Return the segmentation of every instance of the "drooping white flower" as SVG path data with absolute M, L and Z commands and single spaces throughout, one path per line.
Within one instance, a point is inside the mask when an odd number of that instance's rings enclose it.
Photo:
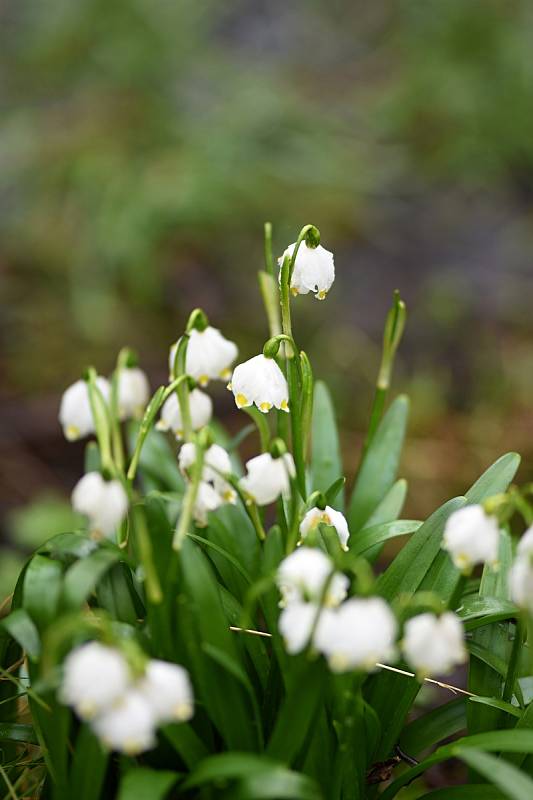
M 148 703 L 157 723 L 162 723 L 174 721 L 186 721 L 192 717 L 194 704 L 193 691 L 187 670 L 179 665 L 159 660 L 150 660 L 146 668 L 145 674 L 136 687 Z
M 199 389 L 195 389 L 189 393 L 189 402 L 191 418 L 193 430 L 197 431 L 209 423 L 212 417 L 213 405 L 210 397 Z M 161 417 L 156 426 L 157 430 L 167 431 L 171 430 L 178 439 L 183 438 L 183 424 L 178 400 L 176 395 L 172 394 L 164 403 L 161 412 Z
M 126 660 L 118 650 L 93 641 L 84 644 L 71 651 L 64 661 L 63 677 L 59 695 L 62 702 L 74 708 L 77 714 L 84 719 L 91 719 L 113 705 L 127 690 L 131 676 Z
M 249 494 L 257 505 L 267 505 L 278 499 L 280 495 L 287 496 L 290 492 L 290 480 L 295 474 L 295 466 L 292 454 L 286 453 L 276 459 L 269 453 L 264 453 L 251 459 L 246 463 L 247 475 L 239 480 L 239 484 L 244 491 Z
M 498 562 L 499 540 L 499 529 L 497 521 L 494 517 L 488 515 L 481 505 L 470 505 L 453 512 L 448 519 L 445 526 L 442 547 L 448 551 L 456 567 L 467 574 L 477 564 L 487 563 L 496 566 Z
M 74 441 L 95 432 L 87 382 L 80 379 L 66 389 L 61 398 L 59 414 L 59 420 L 66 438 L 70 441 Z M 107 403 L 110 395 L 110 385 L 105 378 L 98 376 L 95 382 L 102 395 Z
M 236 492 L 224 477 L 232 472 L 230 456 L 224 448 L 217 444 L 213 444 L 205 451 L 202 475 L 202 481 L 211 484 L 225 502 L 236 503 Z M 189 442 L 182 445 L 178 458 L 179 468 L 186 476 L 196 460 L 196 444 Z
M 369 671 L 375 668 L 376 663 L 387 661 L 394 657 L 397 628 L 396 620 L 388 605 L 381 597 L 353 598 L 346 601 L 332 613 L 326 624 L 318 627 L 314 641 L 316 648 L 326 656 L 331 669 L 336 672 L 343 672 L 355 669 Z
M 76 485 L 72 493 L 71 499 L 74 510 L 88 517 L 91 531 L 97 537 L 104 536 L 110 538 L 125 517 L 128 509 L 128 499 L 125 489 L 119 480 L 106 481 L 99 472 L 90 472 L 83 476 Z
M 274 407 L 287 412 L 289 411 L 288 398 L 288 385 L 285 377 L 274 359 L 260 354 L 240 364 L 234 370 L 229 387 L 232 391 L 238 408 L 248 407 L 255 404 L 260 411 L 266 413 Z
M 118 397 L 119 415 L 121 420 L 132 418 L 137 419 L 141 417 L 149 400 L 150 390 L 148 379 L 144 371 L 137 367 L 124 367 L 119 371 L 118 384 Z
M 152 748 L 156 743 L 155 732 L 156 720 L 149 702 L 143 694 L 135 689 L 129 689 L 120 699 L 117 703 L 95 719 L 92 724 L 93 730 L 105 745 L 111 749 L 133 756 Z
M 416 616 L 408 620 L 406 624 L 402 646 L 403 652 L 407 661 L 421 678 L 433 675 L 444 675 L 450 672 L 455 666 L 464 662 L 466 658 L 466 651 L 464 643 L 464 629 L 458 616 L 451 612 L 443 613 L 440 617 L 428 612 Z
M 282 605 L 288 605 L 297 602 L 303 603 L 310 602 L 316 604 L 322 603 L 328 607 L 334 607 L 340 604 L 346 596 L 349 584 L 348 578 L 341 573 L 335 572 L 333 563 L 329 557 L 319 549 L 302 546 L 289 555 L 280 563 L 277 573 L 277 584 L 282 596 Z M 326 584 L 328 584 L 325 597 L 323 597 Z
M 193 512 L 193 517 L 196 523 L 200 527 L 206 527 L 208 522 L 208 513 L 217 509 L 223 504 L 223 499 L 211 484 L 201 480 L 198 487 Z
M 518 606 L 527 610 L 533 615 L 533 566 L 531 553 L 523 553 L 518 555 L 509 573 L 509 582 L 511 598 Z
M 530 555 L 533 554 L 533 525 L 526 530 L 520 539 L 518 543 L 517 553 L 520 556 Z
M 231 367 L 238 354 L 238 349 L 235 343 L 225 338 L 218 329 L 208 326 L 202 331 L 194 329 L 190 332 L 186 358 L 186 373 L 191 376 L 202 386 L 206 386 L 210 380 L 228 380 L 231 373 Z M 170 349 L 169 360 L 169 369 L 172 376 L 177 346 L 176 342 Z
M 315 293 L 315 297 L 320 300 L 324 300 L 334 281 L 335 273 L 333 254 L 320 245 L 314 248 L 309 247 L 303 240 L 298 249 L 291 279 L 290 289 L 295 296 L 299 294 Z M 280 267 L 286 256 L 292 257 L 296 243 L 287 248 L 279 260 Z
M 320 632 L 332 620 L 334 613 L 331 609 L 318 606 L 314 603 L 307 603 L 296 601 L 286 606 L 280 615 L 278 625 L 288 654 L 295 654 L 301 652 L 308 644 L 316 642 L 317 637 L 320 638 Z M 310 641 L 314 628 L 313 642 Z
M 341 545 L 344 550 L 348 550 L 347 544 L 350 534 L 347 521 L 342 513 L 326 505 L 325 509 L 321 509 L 317 507 L 312 508 L 306 513 L 301 523 L 299 528 L 302 540 L 305 540 L 306 536 L 320 524 L 334 527 L 338 534 Z

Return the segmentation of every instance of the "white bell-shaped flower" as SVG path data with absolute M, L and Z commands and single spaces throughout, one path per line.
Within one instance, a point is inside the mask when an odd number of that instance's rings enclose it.
M 342 573 L 334 572 L 334 566 L 329 556 L 319 549 L 302 546 L 289 555 L 280 563 L 277 573 L 277 584 L 282 596 L 281 604 L 286 606 L 296 602 L 320 604 L 330 607 L 338 606 L 346 597 L 349 584 L 348 578 Z M 327 583 L 327 590 L 324 597 L 323 594 Z
M 518 606 L 527 610 L 533 615 L 533 570 L 532 555 L 529 553 L 523 553 L 518 556 L 511 568 L 509 575 L 509 583 L 511 598 Z
M 155 730 L 156 720 L 149 702 L 143 694 L 135 689 L 129 689 L 116 704 L 94 720 L 92 726 L 95 733 L 108 748 L 133 756 L 150 749 L 156 745 Z
M 119 371 L 118 384 L 118 399 L 119 415 L 121 420 L 132 418 L 137 419 L 141 418 L 148 402 L 150 394 L 150 387 L 148 379 L 144 371 L 137 367 L 124 367 Z
M 66 438 L 70 441 L 74 441 L 95 432 L 95 430 L 87 382 L 83 380 L 78 380 L 66 389 L 61 398 L 59 414 L 59 420 Z M 105 378 L 98 376 L 95 382 L 107 403 L 109 401 L 110 393 L 110 385 Z
M 343 672 L 355 669 L 369 671 L 373 670 L 377 663 L 388 661 L 395 656 L 395 642 L 397 631 L 397 622 L 390 608 L 381 597 L 352 598 L 343 603 L 329 618 L 327 624 L 318 627 L 314 641 L 316 648 L 326 656 L 331 669 L 336 672 Z
M 299 528 L 302 540 L 305 540 L 306 536 L 320 524 L 334 527 L 337 532 L 341 545 L 344 550 L 348 550 L 347 544 L 350 534 L 347 521 L 342 513 L 328 506 L 323 509 L 316 507 L 309 510 L 305 515 L 301 523 Z
M 466 660 L 466 651 L 464 641 L 464 632 L 462 624 L 457 615 L 451 612 L 442 613 L 441 617 L 429 612 L 415 616 L 406 622 L 402 647 L 404 656 L 420 678 L 424 678 L 433 675 L 444 675 L 452 671 L 455 666 L 462 663 Z
M 126 691 L 129 685 L 131 677 L 127 662 L 118 650 L 93 641 L 82 645 L 71 651 L 64 661 L 63 677 L 59 693 L 60 701 L 74 708 L 77 714 L 84 719 L 91 719 L 114 705 Z
M 96 537 L 111 537 L 125 517 L 128 509 L 128 498 L 125 490 L 121 482 L 117 480 L 106 481 L 99 472 L 90 472 L 83 476 L 76 485 L 71 496 L 73 510 L 88 516 L 91 532 Z
M 225 502 L 236 503 L 236 492 L 223 476 L 232 474 L 232 467 L 230 457 L 227 451 L 218 444 L 213 444 L 205 451 L 202 475 L 202 481 L 211 484 Z M 188 475 L 189 471 L 195 462 L 196 458 L 196 445 L 190 441 L 182 445 L 178 458 L 179 468 L 183 474 Z
M 266 413 L 274 407 L 287 412 L 289 411 L 289 396 L 287 380 L 275 360 L 260 354 L 238 365 L 233 372 L 229 387 L 234 395 L 236 404 L 238 408 L 248 407 L 255 404 L 260 411 Z
M 334 281 L 335 276 L 334 259 L 333 254 L 320 245 L 314 248 L 309 247 L 303 240 L 298 249 L 292 274 L 290 288 L 293 295 L 313 293 L 317 299 L 324 300 Z M 279 260 L 280 267 L 286 256 L 292 257 L 296 243 L 287 248 Z
M 182 722 L 192 718 L 194 704 L 193 691 L 187 670 L 179 665 L 159 660 L 149 660 L 144 676 L 136 687 L 149 704 L 157 723 L 164 723 L 174 721 Z
M 208 513 L 213 511 L 220 507 L 223 503 L 223 499 L 211 484 L 204 481 L 201 481 L 198 487 L 193 512 L 193 517 L 196 523 L 200 527 L 206 527 L 208 523 Z
M 189 393 L 189 402 L 191 418 L 193 430 L 197 431 L 209 423 L 212 417 L 213 405 L 210 397 L 199 389 L 195 389 Z M 163 431 L 172 431 L 178 440 L 183 437 L 183 424 L 178 399 L 176 394 L 172 394 L 165 402 L 161 410 L 161 417 L 156 426 L 157 429 Z
M 487 563 L 495 567 L 498 563 L 499 539 L 499 529 L 497 520 L 487 514 L 481 505 L 471 505 L 460 509 L 451 514 L 446 523 L 444 533 L 442 546 L 450 555 L 456 567 L 464 573 L 469 573 L 475 565 Z
M 524 533 L 520 539 L 518 543 L 517 552 L 518 556 L 522 556 L 529 555 L 533 554 L 533 526 L 530 526 Z
M 284 608 L 279 618 L 278 626 L 288 654 L 295 654 L 300 652 L 311 643 L 310 640 L 314 630 L 313 643 L 320 636 L 320 632 L 323 627 L 328 625 L 332 618 L 333 613 L 330 609 L 321 607 L 313 603 L 305 603 L 297 601 L 290 604 Z
M 218 329 L 208 326 L 203 331 L 193 329 L 189 335 L 186 358 L 186 373 L 191 376 L 202 386 L 206 386 L 210 380 L 228 380 L 231 374 L 231 367 L 238 354 L 238 349 L 235 343 L 225 338 Z M 176 342 L 170 349 L 169 360 L 169 369 L 172 376 L 177 346 Z
M 269 453 L 264 453 L 253 458 L 246 463 L 247 475 L 239 480 L 239 485 L 250 496 L 257 505 L 263 506 L 274 502 L 282 495 L 287 497 L 290 493 L 290 480 L 295 474 L 295 466 L 292 454 L 286 453 L 276 459 Z

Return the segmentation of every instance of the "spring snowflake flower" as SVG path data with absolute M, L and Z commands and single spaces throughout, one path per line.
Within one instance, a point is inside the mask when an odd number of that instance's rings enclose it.
M 211 399 L 208 395 L 198 389 L 194 389 L 189 396 L 189 403 L 193 430 L 197 431 L 209 423 L 212 416 L 213 407 Z M 172 394 L 164 403 L 161 412 L 161 417 L 156 426 L 157 429 L 163 431 L 172 431 L 178 440 L 183 438 L 183 426 L 179 404 L 176 394 Z
M 456 567 L 464 573 L 469 573 L 476 564 L 488 563 L 494 567 L 498 565 L 499 537 L 499 529 L 497 521 L 494 517 L 488 515 L 481 505 L 471 505 L 460 509 L 451 514 L 446 523 L 445 527 L 442 547 L 448 551 Z
M 533 614 L 533 565 L 531 559 L 531 555 L 519 555 L 512 566 L 509 575 L 509 582 L 511 598 L 518 606 L 527 610 Z
M 249 494 L 255 503 L 261 506 L 270 504 L 277 500 L 281 495 L 288 496 L 290 492 L 290 480 L 295 474 L 295 465 L 291 454 L 286 453 L 276 459 L 269 453 L 264 453 L 246 461 L 247 475 L 239 480 L 239 484 L 244 491 Z
M 388 661 L 395 656 L 395 642 L 397 631 L 396 619 L 386 602 L 381 598 L 352 598 L 343 603 L 330 617 L 325 625 L 320 625 L 317 630 L 314 641 L 316 648 L 326 656 L 331 669 L 336 672 L 343 672 L 355 669 L 369 671 L 373 670 L 378 662 Z
M 335 276 L 334 259 L 333 254 L 320 245 L 314 248 L 309 247 L 304 240 L 299 246 L 292 274 L 290 288 L 293 295 L 304 294 L 311 292 L 315 293 L 315 297 L 320 300 L 325 299 L 334 281 Z M 287 248 L 279 260 L 280 267 L 286 256 L 292 257 L 296 243 Z
M 84 719 L 91 719 L 117 702 L 127 689 L 130 681 L 130 672 L 126 661 L 118 650 L 93 641 L 82 645 L 71 651 L 65 660 L 63 678 L 59 693 L 61 702 L 74 708 L 77 714 Z
M 149 705 L 157 723 L 163 723 L 175 721 L 180 722 L 190 719 L 193 714 L 194 701 L 192 688 L 188 672 L 182 666 L 159 660 L 149 660 L 144 676 L 140 681 L 137 687 Z
M 338 534 L 341 545 L 344 550 L 348 550 L 347 544 L 350 534 L 347 521 L 342 513 L 326 505 L 325 509 L 320 509 L 317 507 L 310 509 L 305 515 L 301 523 L 299 529 L 303 541 L 312 529 L 313 530 L 320 524 L 334 527 Z
M 131 418 L 138 419 L 142 416 L 149 399 L 150 393 L 150 388 L 147 376 L 141 368 L 133 367 L 125 367 L 119 371 L 118 386 L 118 402 L 120 419 L 123 420 Z
M 193 517 L 196 523 L 200 527 L 206 527 L 208 523 L 208 513 L 213 511 L 220 507 L 223 503 L 223 499 L 213 486 L 202 480 L 199 484 L 193 510 Z
M 238 408 L 248 407 L 255 404 L 260 411 L 266 413 L 274 407 L 287 412 L 289 411 L 288 398 L 288 385 L 285 377 L 275 360 L 260 354 L 238 365 L 234 370 L 229 387 L 232 391 Z
M 302 546 L 285 558 L 278 567 L 277 578 L 277 584 L 282 596 L 281 605 L 286 606 L 296 602 L 304 603 L 309 602 L 317 604 L 322 601 L 324 606 L 333 607 L 339 605 L 346 596 L 349 584 L 348 578 L 341 573 L 335 572 L 331 559 L 319 549 Z M 326 584 L 328 584 L 325 597 L 323 597 Z
M 238 349 L 235 343 L 225 338 L 218 329 L 208 326 L 203 331 L 194 329 L 190 332 L 186 358 L 186 373 L 191 376 L 202 386 L 206 386 L 210 380 L 228 380 L 231 374 L 231 367 L 238 354 Z M 169 361 L 170 374 L 173 375 L 174 362 L 177 346 L 177 342 L 170 348 Z
M 455 666 L 462 663 L 466 660 L 466 652 L 464 642 L 464 631 L 460 619 L 453 612 L 447 612 L 438 617 L 432 613 L 423 613 L 408 620 L 406 624 L 402 647 L 406 659 L 421 679 L 433 675 L 444 675 L 452 671 Z
M 79 380 L 66 389 L 61 398 L 59 414 L 59 421 L 67 440 L 74 441 L 94 433 L 95 429 L 91 407 L 87 381 Z M 107 403 L 111 394 L 109 382 L 99 375 L 96 379 L 96 385 Z
M 524 556 L 533 554 L 533 526 L 530 526 L 524 533 L 520 539 L 518 543 L 517 552 L 518 556 Z
M 151 706 L 143 694 L 135 689 L 129 689 L 116 704 L 94 720 L 92 726 L 95 733 L 108 748 L 133 756 L 152 748 L 156 745 L 155 731 L 156 721 Z
M 119 480 L 106 481 L 99 472 L 90 472 L 83 476 L 74 488 L 71 498 L 74 510 L 88 517 L 91 531 L 95 538 L 104 537 L 111 538 L 118 527 L 125 517 L 128 509 L 128 499 L 125 489 Z
M 236 492 L 224 477 L 232 472 L 230 456 L 224 448 L 217 444 L 213 444 L 205 451 L 202 477 L 202 481 L 211 484 L 225 502 L 236 503 Z M 182 445 L 178 459 L 179 467 L 182 473 L 186 475 L 195 462 L 196 458 L 196 445 L 191 442 Z

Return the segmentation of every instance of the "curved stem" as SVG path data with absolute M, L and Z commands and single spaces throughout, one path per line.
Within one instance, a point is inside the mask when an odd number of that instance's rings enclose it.
M 192 473 L 192 478 L 187 488 L 184 499 L 177 527 L 174 536 L 172 546 L 175 551 L 179 552 L 181 549 L 193 516 L 194 508 L 202 476 L 205 450 L 196 440 L 196 456 Z
M 97 374 L 95 369 L 91 367 L 88 371 L 88 387 L 89 399 L 92 413 L 100 452 L 100 456 L 102 468 L 108 471 L 114 475 L 116 471 L 111 449 L 111 434 L 109 412 L 105 399 L 102 394 L 96 383 Z
M 176 392 L 179 404 L 182 421 L 184 440 L 191 441 L 193 433 L 189 399 L 189 388 L 186 381 L 177 385 Z M 189 340 L 189 334 L 184 334 L 179 340 L 177 345 L 172 372 L 172 378 L 177 379 L 186 375 L 186 359 Z

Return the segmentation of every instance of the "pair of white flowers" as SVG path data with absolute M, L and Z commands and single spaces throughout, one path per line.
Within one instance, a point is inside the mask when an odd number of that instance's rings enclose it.
M 193 692 L 187 671 L 179 665 L 159 660 L 149 660 L 142 675 L 135 677 L 126 659 L 118 649 L 94 641 L 83 644 L 72 651 L 64 661 L 63 677 L 59 693 L 60 700 L 74 709 L 79 716 L 90 724 L 94 732 L 107 747 L 133 756 L 153 747 L 156 742 L 155 733 L 158 725 L 191 719 L 193 712 Z
M 279 629 L 289 653 L 294 654 L 302 651 L 309 645 L 325 656 L 331 669 L 336 672 L 344 672 L 352 670 L 373 671 L 379 664 L 395 658 L 397 651 L 398 624 L 388 604 L 381 597 L 353 598 L 346 599 L 349 587 L 348 577 L 335 570 L 332 560 L 319 549 L 302 546 L 284 560 L 278 568 L 277 581 L 282 598 L 283 609 L 279 619 Z M 462 625 L 455 614 L 447 612 L 438 617 L 430 612 L 409 619 L 405 626 L 402 650 L 406 659 L 421 678 L 431 674 L 445 674 L 465 659 L 464 637 Z
M 80 379 L 66 389 L 62 396 L 60 405 L 59 420 L 66 438 L 71 441 L 83 438 L 95 432 L 95 428 L 91 406 L 87 381 Z M 123 420 L 141 417 L 150 396 L 150 387 L 146 374 L 138 367 L 124 367 L 119 371 L 117 392 L 119 417 Z M 109 405 L 111 394 L 111 386 L 108 380 L 101 376 L 97 376 L 95 383 L 105 402 Z

